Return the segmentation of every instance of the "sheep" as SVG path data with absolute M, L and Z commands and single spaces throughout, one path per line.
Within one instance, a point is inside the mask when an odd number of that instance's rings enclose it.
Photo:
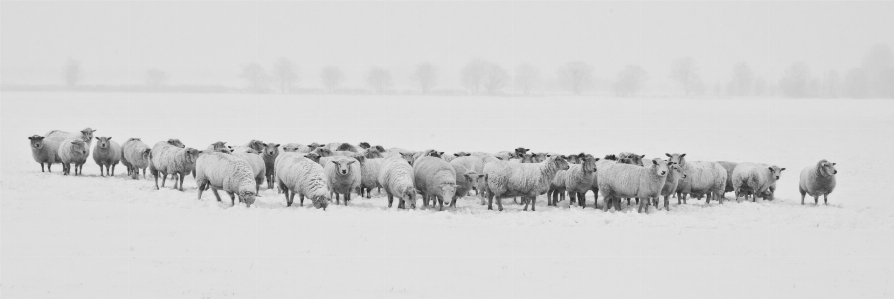
M 485 175 L 479 174 L 474 171 L 467 168 L 461 165 L 451 163 L 452 168 L 453 167 L 456 174 L 456 179 L 455 179 L 457 187 L 455 194 L 451 202 L 450 207 L 455 207 L 456 200 L 461 197 L 469 196 L 467 195 L 474 187 L 478 185 L 479 180 Z
M 781 176 L 781 172 L 786 169 L 775 166 L 770 166 L 765 164 L 753 163 L 741 163 L 733 170 L 733 185 L 737 202 L 742 195 L 753 194 L 752 202 L 756 201 L 756 196 L 761 196 L 767 198 L 765 193 Z
M 103 166 L 105 166 L 105 173 L 110 176 L 114 176 L 114 171 L 115 167 L 120 161 L 122 154 L 120 145 L 116 142 L 111 140 L 112 137 L 94 137 L 98 140 L 93 152 L 93 159 L 100 168 L 100 173 L 103 177 Z
M 461 166 L 471 171 L 473 171 L 483 176 L 484 172 L 483 171 L 485 163 L 485 159 L 483 156 L 465 155 L 466 156 L 461 156 L 451 161 L 450 160 L 451 165 L 456 165 Z M 479 196 L 481 206 L 486 204 L 484 196 L 481 193 L 485 189 L 483 184 L 485 180 L 478 180 L 477 183 L 472 185 L 473 190 L 476 190 L 476 195 L 481 195 L 483 196 Z M 496 159 L 492 156 L 488 156 L 492 159 Z
M 569 169 L 565 173 L 565 181 L 563 185 L 564 190 L 568 192 L 569 199 L 571 203 L 577 202 L 581 208 L 585 208 L 586 204 L 586 193 L 590 190 L 594 191 L 594 209 L 596 205 L 595 201 L 598 196 L 598 189 L 594 189 L 593 183 L 597 170 L 597 162 L 601 159 L 581 153 L 577 156 L 581 163 L 577 164 L 569 165 Z
M 377 158 L 375 159 L 365 159 L 365 162 L 361 164 L 361 185 L 360 196 L 363 197 L 365 192 L 366 198 L 371 198 L 371 190 L 375 188 L 381 189 L 381 185 L 378 183 L 378 179 L 381 169 L 382 163 L 384 159 Z
M 724 200 L 723 196 L 728 176 L 727 170 L 720 164 L 716 162 L 700 161 L 687 161 L 685 158 L 686 154 L 672 154 L 666 153 L 670 161 L 681 166 L 687 175 L 682 181 L 678 183 L 677 192 L 681 192 L 678 195 L 678 203 L 681 196 L 685 205 L 687 195 L 692 194 L 703 194 L 707 195 L 706 200 L 708 205 L 713 197 L 723 205 Z
M 558 201 L 564 201 L 566 192 L 565 184 L 567 176 L 567 170 L 561 170 L 556 173 L 554 178 L 550 181 L 550 186 L 547 192 L 547 206 L 553 206 L 557 205 Z M 570 170 L 571 165 L 569 165 Z
M 254 150 L 258 153 L 261 153 L 266 145 L 263 141 L 253 139 L 247 143 L 243 145 L 242 146 L 250 148 Z
M 166 143 L 173 146 L 181 148 L 185 148 L 185 145 L 178 139 L 174 138 L 166 140 Z
M 837 171 L 835 167 L 836 163 L 832 163 L 823 158 L 816 165 L 807 167 L 800 172 L 799 191 L 802 197 L 802 205 L 804 205 L 804 199 L 807 194 L 814 197 L 815 201 L 815 205 L 818 205 L 818 199 L 819 195 L 823 195 L 824 199 L 824 204 L 828 204 L 827 198 L 828 194 L 832 193 L 836 185 L 836 177 Z
M 724 198 L 726 193 L 734 191 L 734 189 L 732 183 L 732 175 L 733 171 L 738 164 L 739 163 L 724 161 L 717 161 L 727 172 L 727 178 L 724 190 Z
M 504 161 L 508 161 L 513 158 L 517 158 L 517 152 L 502 151 L 497 153 L 493 156 L 495 156 L 499 159 Z M 525 150 L 525 151 L 530 149 L 522 149 Z M 515 150 L 518 151 L 518 149 Z M 521 153 L 524 154 L 524 152 Z M 518 148 L 521 149 L 523 148 Z
M 584 154 L 583 153 L 576 155 L 571 154 L 573 155 L 566 156 L 568 159 L 569 164 L 579 164 L 581 163 L 584 156 L 581 156 Z M 539 155 L 546 155 L 545 153 L 542 153 L 538 154 L 538 157 L 535 157 L 535 161 L 539 159 L 545 159 L 545 156 L 542 158 L 539 157 Z M 597 161 L 600 158 L 596 158 Z
M 320 159 L 320 163 L 323 166 L 329 188 L 331 193 L 335 193 L 336 205 L 340 204 L 340 196 L 344 194 L 344 200 L 346 207 L 351 198 L 351 191 L 357 189 L 360 185 L 362 180 L 361 175 L 360 164 L 358 160 L 353 158 L 341 156 L 333 156 Z
M 242 146 L 234 148 L 232 154 L 246 161 L 250 166 L 254 175 L 255 175 L 256 187 L 255 194 L 259 194 L 260 187 L 267 178 L 266 171 L 266 166 L 261 154 L 252 148 Z
M 323 147 L 320 147 L 310 151 L 317 154 L 322 157 L 329 157 L 334 155 L 335 154 L 333 151 Z
M 602 167 L 597 171 L 597 179 L 600 192 L 607 202 L 602 209 L 606 213 L 613 200 L 616 210 L 620 210 L 620 198 L 643 198 L 638 207 L 638 212 L 648 212 L 649 199 L 659 196 L 661 190 L 666 182 L 666 177 L 669 171 L 668 166 L 670 162 L 659 159 L 653 159 L 648 167 L 622 163 L 607 163 Z
M 451 161 L 457 157 L 453 154 L 449 154 L 449 153 L 447 154 L 443 154 L 442 153 L 441 158 L 449 163 Z
M 430 199 L 432 202 L 432 206 L 439 204 L 439 210 L 443 210 L 443 202 L 446 200 L 452 200 L 456 192 L 456 174 L 452 165 L 440 158 L 427 156 L 418 158 L 413 165 L 414 183 L 417 189 L 422 195 L 423 204 L 426 208 Z
M 276 143 L 268 143 L 264 145 L 261 158 L 264 162 L 265 166 L 265 171 L 268 190 L 273 188 L 275 173 L 275 165 L 274 165 L 276 158 L 279 154 L 279 150 L 280 144 Z
M 682 166 L 673 162 L 669 162 L 669 172 L 666 178 L 665 183 L 661 190 L 659 195 L 664 197 L 664 207 L 666 211 L 669 211 L 669 200 L 670 196 L 674 194 L 678 187 L 679 182 L 683 179 L 687 178 L 687 174 L 684 170 Z M 658 202 L 659 198 L 655 196 L 654 200 L 655 200 L 654 204 L 658 209 Z
M 641 166 L 645 166 L 643 159 L 646 155 L 638 155 L 634 153 L 628 152 L 623 152 L 618 155 L 618 160 L 620 163 L 627 164 L 631 164 Z
M 183 191 L 183 186 L 184 176 L 192 171 L 196 160 L 202 151 L 192 148 L 181 148 L 174 145 L 167 141 L 162 141 L 155 144 L 150 153 L 150 163 L 149 168 L 150 172 L 155 178 L 156 190 L 160 189 L 158 183 L 158 178 L 159 172 L 162 176 L 162 186 L 163 188 L 166 180 L 167 174 L 171 174 L 174 181 L 174 189 L 178 189 L 177 176 L 179 176 L 179 191 Z
M 58 130 L 53 130 L 49 132 L 44 135 L 45 139 L 43 140 L 50 146 L 50 150 L 54 152 L 58 152 L 59 147 L 64 143 L 61 142 L 72 139 L 80 140 L 85 142 L 88 149 L 88 155 L 89 153 L 89 148 L 92 144 L 93 137 L 93 133 L 98 130 L 92 129 L 88 127 L 78 132 L 72 133 L 64 131 Z M 56 160 L 59 161 L 60 157 L 56 156 Z
M 407 161 L 411 166 L 415 160 L 415 158 L 416 152 L 389 149 L 389 151 L 388 151 L 383 154 L 385 159 L 386 158 L 399 158 Z
M 195 160 L 196 170 L 196 182 L 198 186 L 198 199 L 201 200 L 203 192 L 209 185 L 218 202 L 222 201 L 217 191 L 219 188 L 227 193 L 231 199 L 231 205 L 235 206 L 235 196 L 239 196 L 239 201 L 245 203 L 248 208 L 254 203 L 257 193 L 254 189 L 257 187 L 251 167 L 248 162 L 234 155 L 218 152 L 209 152 L 201 155 Z M 190 150 L 180 150 L 177 152 L 187 152 Z
M 386 158 L 382 161 L 381 169 L 379 173 L 378 182 L 385 191 L 388 198 L 388 207 L 391 208 L 395 196 L 399 198 L 398 208 L 408 208 L 415 209 L 416 205 L 416 190 L 414 182 L 414 173 L 413 169 L 406 160 L 398 157 Z
M 69 139 L 62 142 L 59 147 L 57 155 L 59 156 L 63 167 L 63 175 L 69 175 L 71 170 L 71 164 L 75 164 L 75 175 L 80 175 L 82 172 L 83 165 L 86 161 L 88 156 L 87 143 L 79 139 Z
M 283 192 L 286 198 L 286 207 L 292 206 L 296 192 L 299 196 L 299 205 L 303 206 L 304 197 L 308 197 L 311 200 L 315 208 L 324 210 L 328 207 L 329 195 L 329 187 L 326 181 L 323 167 L 316 162 L 296 154 L 288 154 L 284 153 L 276 158 L 274 169 L 277 174 L 275 178 L 276 183 Z
M 44 141 L 45 137 L 38 135 L 34 135 L 27 138 L 30 140 L 32 155 L 35 161 L 41 165 L 41 171 L 44 172 L 44 164 L 46 164 L 46 171 L 51 172 L 51 168 L 52 164 L 62 162 L 59 160 L 57 160 L 57 152 L 51 150 Z
M 146 179 L 146 170 L 150 164 L 149 155 L 150 157 L 151 148 L 140 140 L 140 138 L 130 138 L 122 147 L 122 161 L 127 161 L 126 165 L 131 169 L 128 172 L 134 180 L 138 179 L 140 169 L 143 169 L 143 178 Z
M 422 157 L 426 157 L 428 156 L 441 158 L 444 152 L 440 152 L 433 149 L 428 149 L 423 151 L 417 152 L 414 153 L 413 158 L 414 161 Z
M 536 196 L 547 191 L 551 181 L 559 170 L 568 170 L 569 166 L 566 160 L 560 156 L 554 156 L 541 163 L 512 163 L 504 161 L 490 161 L 485 164 L 484 171 L 488 201 L 488 209 L 492 211 L 492 202 L 496 197 L 499 210 L 503 210 L 501 199 L 507 197 L 522 196 L 525 203 L 525 212 L 530 202 L 532 210 L 535 211 Z
M 367 142 L 361 142 L 356 146 L 360 149 L 370 149 L 372 146 Z

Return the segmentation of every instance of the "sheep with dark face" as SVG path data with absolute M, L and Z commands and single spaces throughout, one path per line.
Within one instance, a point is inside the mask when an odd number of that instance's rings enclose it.
M 560 156 L 554 156 L 541 163 L 514 163 L 506 161 L 488 161 L 484 167 L 484 177 L 487 189 L 488 209 L 492 210 L 493 199 L 496 198 L 499 210 L 503 210 L 501 198 L 521 196 L 525 204 L 524 210 L 528 209 L 529 202 L 534 212 L 536 203 L 536 196 L 546 192 L 549 188 L 549 184 L 559 170 L 567 170 L 569 166 L 566 160 Z
M 750 194 L 754 195 L 752 201 L 756 201 L 756 197 L 761 196 L 765 199 L 769 199 L 765 193 L 781 176 L 781 172 L 786 169 L 774 165 L 772 166 L 764 164 L 746 162 L 738 165 L 733 172 L 733 186 L 735 189 L 737 203 L 740 197 Z
M 103 177 L 103 167 L 105 167 L 105 175 L 114 176 L 114 171 L 115 167 L 119 162 L 122 155 L 122 151 L 120 145 L 116 142 L 111 140 L 112 137 L 94 137 L 97 139 L 97 143 L 93 151 L 93 158 L 95 162 L 100 168 L 100 173 Z
M 830 162 L 823 158 L 815 165 L 803 169 L 800 174 L 799 191 L 802 196 L 802 204 L 803 206 L 805 196 L 809 194 L 815 199 L 815 205 L 818 205 L 818 197 L 823 194 L 824 200 L 824 204 L 828 204 L 827 196 L 834 191 L 836 184 L 836 178 L 837 171 L 835 167 L 836 163 Z
M 442 159 L 432 156 L 425 156 L 416 160 L 413 166 L 414 180 L 414 184 L 417 190 L 419 190 L 423 197 L 423 204 L 427 207 L 430 200 L 432 201 L 432 205 L 439 204 L 439 210 L 443 210 L 443 202 L 448 201 L 453 199 L 456 192 L 456 174 L 452 165 Z
M 614 162 L 598 164 L 597 179 L 600 192 L 606 201 L 603 211 L 607 213 L 608 207 L 614 202 L 615 209 L 620 211 L 620 198 L 643 198 L 639 205 L 638 212 L 648 212 L 648 206 L 651 200 L 647 200 L 659 196 L 661 190 L 666 182 L 666 177 L 669 171 L 668 166 L 668 161 L 657 159 L 653 159 L 648 167 L 622 163 L 614 163 Z
M 359 188 L 362 182 L 361 171 L 361 164 L 357 159 L 343 156 L 332 156 L 319 159 L 323 165 L 328 185 L 330 189 L 330 193 L 334 193 L 336 204 L 340 204 L 340 195 L 344 196 L 345 206 L 351 199 L 351 191 Z
M 159 189 L 158 178 L 160 173 L 162 177 L 162 182 L 161 187 L 164 187 L 167 175 L 172 173 L 174 182 L 174 189 L 178 189 L 178 176 L 179 178 L 179 190 L 183 192 L 183 186 L 184 176 L 189 173 L 194 169 L 196 161 L 201 153 L 201 151 L 191 148 L 181 148 L 166 141 L 155 143 L 150 153 L 150 163 L 149 168 L 150 172 L 155 178 L 156 189 Z
M 52 164 L 62 162 L 56 159 L 57 155 L 57 152 L 51 150 L 44 142 L 45 137 L 37 135 L 34 135 L 28 138 L 30 141 L 32 156 L 36 162 L 40 164 L 42 172 L 44 172 L 44 163 L 47 166 L 46 171 L 51 172 L 51 168 Z
M 81 174 L 83 165 L 86 161 L 88 156 L 88 147 L 87 143 L 79 139 L 68 139 L 60 145 L 57 153 L 61 160 L 63 167 L 63 175 L 69 175 L 71 170 L 71 164 L 74 164 L 75 168 L 75 175 Z
M 151 150 L 149 147 L 138 138 L 130 138 L 122 147 L 122 163 L 129 168 L 128 173 L 134 180 L 138 179 L 140 170 L 143 170 L 143 178 L 146 179 L 146 170 L 150 164 L 150 160 L 149 158 Z
M 248 208 L 253 204 L 257 195 L 255 177 L 249 164 L 244 160 L 235 155 L 218 152 L 212 152 L 203 154 L 196 159 L 196 182 L 198 186 L 198 199 L 201 200 L 202 194 L 206 187 L 210 187 L 218 202 L 222 201 L 218 193 L 218 189 L 222 189 L 230 196 L 232 205 L 235 205 L 235 197 L 238 196 L 240 202 L 245 203 Z M 190 152 L 185 149 L 181 151 Z

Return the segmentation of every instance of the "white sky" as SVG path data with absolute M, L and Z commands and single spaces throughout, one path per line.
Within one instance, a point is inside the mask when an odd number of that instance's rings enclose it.
M 500 63 L 511 71 L 519 63 L 528 62 L 541 66 L 543 75 L 553 77 L 559 64 L 580 59 L 596 66 L 597 76 L 610 79 L 626 64 L 639 64 L 649 72 L 649 88 L 660 89 L 670 84 L 667 78 L 670 61 L 683 56 L 693 56 L 702 68 L 702 78 L 709 85 L 727 81 L 734 63 L 745 60 L 763 76 L 775 80 L 786 65 L 799 60 L 807 61 L 815 74 L 833 68 L 842 71 L 856 65 L 874 42 L 894 45 L 894 2 L 599 2 L 245 2 L 47 2 L 27 3 L 3 1 L 0 7 L 0 77 L 3 83 L 61 84 L 60 69 L 69 56 L 81 60 L 85 70 L 84 84 L 142 84 L 144 71 L 153 66 L 169 72 L 172 84 L 216 84 L 239 86 L 239 65 L 254 61 L 268 66 L 281 55 L 296 61 L 301 69 L 301 87 L 319 87 L 319 70 L 328 63 L 340 66 L 348 73 L 347 87 L 364 87 L 363 74 L 373 64 L 392 70 L 397 88 L 407 85 L 409 70 L 418 62 L 429 61 L 440 67 L 441 88 L 458 88 L 458 69 L 471 58 L 482 58 Z

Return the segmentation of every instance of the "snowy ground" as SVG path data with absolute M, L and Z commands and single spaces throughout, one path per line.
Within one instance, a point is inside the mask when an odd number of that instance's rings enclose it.
M 857 298 L 894 297 L 894 195 L 885 189 L 894 179 L 891 154 L 894 144 L 894 102 L 881 100 L 685 99 L 398 97 L 40 93 L 3 93 L 1 102 L 2 128 L 0 238 L 0 295 L 4 298 L 366 298 L 561 298 L 606 296 L 610 298 Z M 694 160 L 756 161 L 786 166 L 774 202 L 710 204 L 698 200 L 644 216 L 633 210 L 606 213 L 593 209 L 591 196 L 587 208 L 547 207 L 541 197 L 536 212 L 521 212 L 520 205 L 507 204 L 504 212 L 488 211 L 474 199 L 460 200 L 458 208 L 448 211 L 387 209 L 385 198 L 361 199 L 323 211 L 305 207 L 284 208 L 284 199 L 267 189 L 253 208 L 233 207 L 212 201 L 213 194 L 198 202 L 193 179 L 186 178 L 186 191 L 156 190 L 150 180 L 133 181 L 123 177 L 101 178 L 91 159 L 84 168 L 85 177 L 63 177 L 57 164 L 53 173 L 41 173 L 29 154 L 27 137 L 54 129 L 77 130 L 87 126 L 97 129 L 96 136 L 111 136 L 119 142 L 137 136 L 150 143 L 172 137 L 197 148 L 222 139 L 236 145 L 251 139 L 280 142 L 368 141 L 374 144 L 416 149 L 500 151 L 524 145 L 536 151 L 605 154 L 631 150 L 654 158 L 668 152 L 684 152 Z M 800 205 L 796 174 L 822 157 L 837 162 L 839 186 L 827 206 Z

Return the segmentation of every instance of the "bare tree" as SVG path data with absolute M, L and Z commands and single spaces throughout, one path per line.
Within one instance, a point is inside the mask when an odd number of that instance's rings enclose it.
M 851 98 L 869 98 L 869 82 L 868 78 L 867 73 L 864 69 L 860 68 L 854 68 L 849 70 L 845 77 L 845 86 L 844 90 L 846 95 Z
M 323 68 L 320 75 L 322 80 L 325 87 L 329 93 L 334 93 L 342 82 L 345 80 L 345 76 L 341 69 L 335 66 L 328 66 Z
M 590 84 L 592 72 L 593 72 L 594 68 L 585 62 L 577 61 L 569 62 L 558 69 L 557 73 L 562 84 L 576 95 L 580 95 L 583 91 L 583 89 L 586 85 Z
M 529 64 L 523 64 L 518 66 L 515 70 L 515 74 L 514 78 L 516 87 L 520 89 L 524 95 L 529 95 L 532 88 L 538 85 L 540 81 L 540 72 L 539 68 Z
M 68 87 L 74 87 L 80 82 L 83 77 L 81 65 L 80 61 L 76 60 L 72 58 L 68 58 L 67 62 L 63 68 L 62 74 L 62 78 Z
M 437 69 L 431 64 L 426 62 L 419 64 L 411 75 L 411 80 L 420 85 L 421 93 L 423 94 L 428 94 L 435 85 L 437 80 Z
M 749 96 L 752 92 L 752 87 L 754 80 L 754 73 L 748 64 L 744 62 L 741 62 L 736 64 L 733 68 L 733 72 L 732 77 L 730 94 L 737 96 Z
M 273 65 L 273 76 L 275 80 L 279 81 L 281 93 L 291 93 L 291 87 L 298 79 L 297 71 L 297 67 L 295 63 L 285 57 L 281 57 L 275 61 Z
M 251 92 L 261 93 L 270 91 L 269 90 L 270 77 L 264 68 L 260 64 L 252 62 L 246 65 L 242 66 L 242 73 L 238 76 L 247 81 L 247 90 Z
M 487 74 L 489 63 L 480 59 L 473 59 L 461 70 L 461 84 L 473 94 L 477 94 L 479 91 Z
M 492 63 L 488 63 L 486 70 L 486 74 L 483 80 L 483 86 L 486 91 L 490 94 L 494 94 L 506 86 L 510 80 L 510 78 L 507 70 L 500 66 Z
M 790 97 L 799 98 L 807 97 L 809 94 L 809 90 L 808 86 L 811 79 L 809 68 L 805 62 L 795 62 L 785 70 L 783 75 L 778 84 L 783 94 Z
M 615 81 L 613 88 L 617 95 L 622 96 L 631 96 L 633 95 L 642 89 L 643 84 L 647 78 L 647 72 L 639 66 L 635 65 L 627 65 L 623 71 L 619 72 L 616 82 Z
M 685 96 L 689 94 L 700 80 L 699 75 L 699 69 L 696 65 L 694 59 L 690 57 L 683 57 L 673 62 L 671 66 L 671 73 L 669 77 L 680 84 L 683 88 Z
M 148 70 L 147 69 L 145 79 L 146 83 L 150 88 L 154 89 L 158 89 L 167 82 L 169 78 L 167 74 L 163 71 L 155 68 L 152 68 Z
M 367 76 L 367 83 L 379 94 L 383 94 L 387 88 L 391 87 L 392 83 L 392 78 L 390 72 L 381 67 L 372 67 Z

